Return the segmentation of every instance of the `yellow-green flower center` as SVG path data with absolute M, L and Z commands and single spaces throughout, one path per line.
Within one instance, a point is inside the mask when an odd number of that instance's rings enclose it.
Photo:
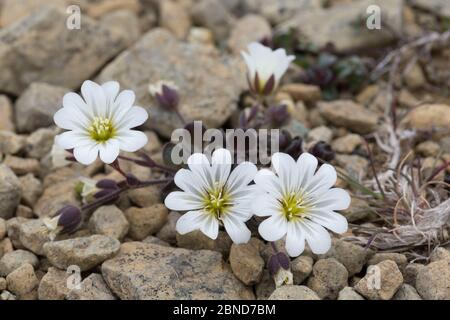
M 220 219 L 228 210 L 232 205 L 230 197 L 224 186 L 216 186 L 211 190 L 206 193 L 204 200 L 204 207 L 205 211 L 214 216 L 216 219 Z
M 90 137 L 94 140 L 98 142 L 104 142 L 114 137 L 115 135 L 115 129 L 111 120 L 106 118 L 98 117 L 94 117 L 94 118 L 88 130 L 89 132 Z
M 299 193 L 289 193 L 284 196 L 280 201 L 283 215 L 285 216 L 288 221 L 304 218 L 308 213 L 310 207 L 305 201 L 303 196 Z

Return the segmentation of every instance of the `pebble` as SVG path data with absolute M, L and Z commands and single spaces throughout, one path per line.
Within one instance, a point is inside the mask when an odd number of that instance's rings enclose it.
M 233 53 L 237 55 L 242 51 L 246 51 L 248 44 L 266 39 L 270 38 L 272 33 L 270 24 L 265 18 L 259 15 L 252 14 L 248 14 L 238 20 L 233 27 L 230 36 L 228 40 L 228 46 Z
M 422 300 L 422 299 L 417 292 L 415 288 L 408 284 L 402 284 L 400 288 L 399 288 L 397 292 L 392 299 L 395 300 Z
M 420 270 L 417 275 L 416 282 L 416 288 L 421 297 L 426 300 L 450 300 L 450 261 L 445 259 L 432 262 Z
M 303 283 L 310 275 L 312 271 L 314 262 L 312 258 L 311 257 L 302 255 L 298 257 L 291 261 L 291 269 L 293 276 L 293 282 L 295 285 L 299 285 Z
M 101 274 L 92 273 L 79 284 L 79 288 L 74 288 L 67 293 L 66 299 L 69 300 L 116 300 L 116 298 L 108 287 Z
M 167 222 L 164 225 L 157 233 L 156 236 L 160 239 L 172 245 L 176 244 L 177 240 L 176 223 L 179 218 L 181 215 L 177 212 L 171 211 L 168 216 Z
M 4 164 L 0 164 L 0 218 L 7 219 L 11 218 L 14 214 L 17 207 L 19 205 L 22 193 L 21 185 L 19 180 L 12 170 Z
M 390 260 L 395 262 L 401 271 L 403 271 L 408 263 L 406 256 L 404 254 L 396 253 L 375 253 L 369 260 L 367 263 L 367 266 L 374 265 L 386 260 Z
M 177 38 L 182 39 L 186 38 L 192 23 L 188 12 L 183 7 L 179 2 L 171 0 L 165 1 L 159 1 L 159 18 L 161 27 L 165 28 L 172 32 Z
M 338 138 L 334 140 L 331 144 L 332 149 L 336 152 L 339 153 L 350 154 L 359 146 L 363 143 L 363 139 L 360 135 L 356 134 L 348 134 L 346 135 Z
M 6 278 L 8 290 L 9 290 L 14 294 L 21 300 L 36 300 L 38 296 L 37 289 L 38 289 L 39 281 L 34 271 L 33 265 L 26 263 L 21 266 L 9 274 Z
M 37 159 L 17 157 L 18 156 L 7 155 L 5 158 L 3 163 L 9 167 L 17 176 L 24 175 L 31 173 L 35 175 L 35 176 L 39 176 L 41 168 L 39 161 Z
M 308 132 L 308 139 L 311 141 L 317 141 L 315 142 L 323 141 L 327 143 L 330 143 L 332 139 L 333 135 L 333 133 L 331 129 L 330 129 L 326 126 L 320 126 L 313 129 Z
M 0 218 L 0 240 L 4 239 L 6 235 L 6 223 L 4 219 L 2 218 Z
M 136 242 L 123 243 L 118 255 L 102 264 L 102 275 L 111 290 L 121 299 L 170 299 L 194 300 L 199 299 L 254 299 L 253 291 L 235 278 L 229 267 L 224 264 L 221 253 L 207 250 L 190 250 L 168 247 L 152 244 Z
M 232 270 L 236 277 L 246 285 L 250 286 L 259 283 L 262 277 L 265 263 L 260 254 L 260 249 L 262 245 L 260 240 L 256 238 L 252 238 L 248 243 L 236 245 L 232 243 L 229 259 Z
M 5 254 L 3 256 L 0 260 L 0 276 L 4 277 L 6 276 L 23 265 L 30 264 L 34 267 L 38 266 L 39 262 L 38 258 L 31 252 L 19 249 Z
M 298 83 L 289 83 L 291 84 L 286 84 L 280 87 L 280 92 L 284 92 L 288 94 L 296 101 L 302 101 L 306 103 L 314 103 L 321 99 L 321 92 L 320 87 L 313 85 Z
M 449 134 L 450 122 L 450 106 L 443 104 L 424 104 L 410 111 L 400 123 L 401 127 L 418 130 L 429 131 L 432 127 L 435 132 L 433 136 L 437 138 L 445 136 Z
M 160 230 L 166 222 L 168 217 L 168 209 L 162 204 L 157 204 L 150 207 L 142 208 L 138 208 L 134 207 L 130 208 L 125 211 L 125 215 L 130 225 L 129 230 L 129 236 L 136 240 L 141 240 L 145 238 L 149 235 L 154 234 Z
M 43 277 L 40 282 L 38 290 L 38 294 L 39 300 L 65 300 L 66 296 L 70 290 L 68 287 L 68 277 L 71 275 L 65 271 L 60 270 L 56 268 L 50 267 L 47 272 Z
M 387 300 L 391 299 L 403 283 L 403 277 L 396 263 L 391 260 L 385 260 L 369 268 L 366 274 L 355 286 L 356 291 L 369 300 Z
M 424 268 L 425 268 L 425 265 L 417 263 L 411 263 L 406 266 L 404 271 L 403 272 L 404 282 L 414 287 L 416 287 L 416 281 L 418 273 Z
M 434 249 L 430 256 L 430 262 L 435 262 L 441 260 L 446 260 L 450 261 L 450 250 L 446 249 L 442 247 L 439 247 Z M 1 238 L 1 231 L 0 232 L 0 240 Z M 0 225 L 0 230 L 1 230 L 1 226 Z M 1 220 L 0 223 L 1 225 Z
M 99 235 L 90 236 L 64 240 L 51 242 L 47 242 L 43 247 L 45 255 L 53 266 L 61 269 L 65 269 L 72 265 L 78 266 L 83 271 L 91 269 L 106 260 L 114 256 L 120 248 L 120 242 L 116 239 L 107 236 Z
M 337 300 L 365 300 L 362 296 L 355 291 L 352 287 L 345 287 L 339 292 Z
M 42 182 L 31 173 L 26 174 L 26 175 L 19 177 L 19 182 L 20 180 L 22 191 L 22 197 L 21 199 L 22 203 L 30 207 L 32 207 L 37 201 L 41 195 L 43 191 Z
M 293 285 L 285 285 L 276 289 L 270 296 L 267 300 L 320 300 L 319 296 L 315 292 L 309 288 L 305 286 Z
M 322 259 L 316 262 L 313 267 L 313 271 L 307 282 L 307 286 L 315 292 L 322 299 L 336 299 L 341 290 L 348 285 L 348 272 L 344 266 L 340 262 L 333 258 L 326 259 Z
M 15 131 L 15 127 L 12 117 L 13 119 L 13 109 L 12 104 L 8 96 L 4 95 L 0 95 L 0 131 L 11 131 L 11 132 Z
M 376 129 L 378 120 L 378 115 L 362 106 L 350 100 L 337 100 L 330 102 L 318 102 L 318 108 L 320 113 L 323 117 L 334 125 L 344 127 L 356 133 L 365 134 L 372 132 Z
M 123 212 L 114 205 L 110 205 L 108 206 L 103 206 L 97 209 L 92 215 L 89 221 L 89 226 L 91 230 L 94 234 L 99 234 L 109 236 L 119 240 L 123 239 L 129 230 L 129 223 L 126 218 Z
M 363 247 L 341 239 L 333 240 L 332 246 L 330 249 L 323 257 L 328 258 L 333 258 L 335 259 L 344 265 L 348 272 L 349 277 L 350 277 L 361 272 L 362 269 L 366 262 L 368 252 Z

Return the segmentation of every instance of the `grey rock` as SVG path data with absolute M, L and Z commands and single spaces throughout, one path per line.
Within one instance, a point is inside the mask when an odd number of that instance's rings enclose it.
M 378 115 L 362 106 L 350 100 L 337 100 L 329 102 L 318 102 L 319 113 L 327 120 L 336 126 L 344 127 L 356 133 L 365 134 L 369 133 L 375 130 L 378 122 Z
M 59 241 L 47 242 L 43 247 L 46 256 L 52 265 L 61 269 L 65 269 L 72 265 L 76 265 L 83 271 L 91 269 L 106 260 L 114 256 L 120 248 L 120 242 L 113 238 L 101 235 L 93 235 L 86 237 L 76 238 Z
M 181 122 L 174 113 L 157 107 L 156 102 L 148 93 L 148 84 L 162 80 L 170 80 L 178 87 L 181 99 L 179 108 L 181 114 L 188 120 L 202 120 L 207 127 L 218 127 L 226 121 L 236 108 L 235 99 L 239 91 L 233 79 L 234 75 L 217 53 L 206 50 L 201 46 L 180 42 L 168 31 L 161 29 L 154 29 L 146 34 L 132 47 L 123 53 L 106 67 L 97 79 L 102 82 L 112 79 L 119 81 L 123 88 L 132 89 L 136 94 L 138 104 L 144 106 L 152 106 L 148 109 L 149 117 L 146 127 L 154 129 L 164 136 L 169 137 L 174 129 L 182 126 Z
M 168 243 L 173 245 L 176 244 L 177 240 L 176 223 L 179 218 L 181 215 L 177 212 L 171 211 L 168 216 L 168 219 L 164 226 L 160 229 L 156 235 L 158 238 Z
M 417 292 L 417 290 L 413 287 L 412 286 L 407 284 L 403 284 L 398 290 L 396 294 L 394 295 L 393 300 L 422 300 L 422 299 Z
M 19 229 L 19 240 L 24 247 L 29 250 L 38 255 L 44 255 L 43 245 L 51 240 L 48 230 L 42 220 L 38 219 L 31 219 L 20 224 Z
M 6 276 L 18 268 L 25 264 L 30 264 L 34 267 L 37 267 L 39 261 L 37 257 L 31 252 L 19 249 L 5 254 L 0 260 L 0 276 Z
M 408 263 L 406 256 L 404 254 L 396 253 L 375 253 L 369 260 L 367 263 L 368 266 L 373 265 L 375 265 L 382 261 L 386 260 L 390 260 L 395 262 L 401 271 L 403 271 Z
M 336 299 L 339 293 L 342 289 L 348 285 L 348 273 L 346 269 L 340 262 L 333 258 L 326 259 L 322 259 L 316 262 L 313 267 L 313 272 L 312 276 L 308 279 L 307 286 L 315 292 L 322 299 Z
M 259 300 L 267 300 L 274 291 L 275 291 L 276 287 L 274 280 L 270 273 L 267 269 L 265 269 L 262 276 L 261 280 L 257 285 L 256 283 L 255 290 L 256 298 Z
M 75 288 L 71 290 L 67 295 L 66 299 L 69 300 L 116 300 L 115 296 L 112 293 L 103 279 L 102 275 L 96 273 L 92 273 L 79 284 L 79 288 Z
M 18 132 L 32 132 L 43 127 L 48 127 L 54 124 L 53 120 L 53 116 L 56 111 L 62 107 L 62 102 L 64 94 L 71 90 L 69 89 L 40 82 L 34 82 L 23 92 L 16 102 L 15 107 L 15 120 Z
M 268 300 L 320 300 L 319 296 L 315 292 L 309 288 L 305 286 L 291 285 L 286 285 L 278 288 L 272 293 Z
M 13 271 L 6 277 L 7 285 L 8 289 L 13 293 L 21 300 L 36 300 L 38 296 L 37 292 L 39 281 L 34 271 L 33 265 L 26 263 Z
M 384 260 L 376 265 L 370 266 L 366 274 L 355 286 L 356 291 L 369 300 L 387 300 L 391 299 L 403 283 L 403 277 L 396 263 L 391 260 Z
M 16 249 L 25 249 L 25 248 L 20 241 L 19 237 L 20 233 L 20 225 L 25 222 L 29 220 L 29 219 L 24 218 L 20 217 L 15 217 L 6 221 L 6 226 L 7 230 L 8 238 Z
M 243 17 L 237 21 L 232 30 L 228 42 L 228 46 L 234 54 L 239 54 L 243 50 L 247 51 L 247 46 L 252 42 L 257 42 L 263 39 L 271 37 L 271 27 L 267 20 L 263 17 L 258 15 L 250 14 Z
M 411 4 L 421 9 L 435 13 L 435 14 L 445 18 L 450 18 L 450 3 L 446 0 L 411 0 Z
M 365 300 L 362 296 L 357 293 L 353 288 L 349 287 L 345 287 L 339 292 L 337 300 Z
M 106 282 L 113 292 L 121 299 L 191 299 L 254 299 L 253 292 L 236 279 L 231 271 L 223 261 L 220 253 L 204 250 L 194 251 L 177 248 L 170 248 L 152 244 L 147 244 L 136 242 L 129 242 L 122 244 L 120 252 L 117 256 L 103 263 L 102 268 L 102 274 Z
M 233 272 L 236 276 L 239 279 L 246 285 L 253 285 L 260 282 L 263 272 L 265 263 L 260 254 L 260 250 L 261 246 L 258 239 L 252 238 L 248 243 L 244 244 L 232 244 L 229 258 L 231 267 Z
M 50 152 L 54 142 L 54 138 L 57 132 L 54 128 L 40 128 L 29 135 L 26 139 L 26 145 L 25 149 L 28 157 L 37 159 L 41 159 L 46 156 Z M 51 117 L 53 123 L 53 113 Z
M 88 17 L 83 17 L 83 32 L 78 32 L 74 38 L 74 31 L 67 28 L 66 23 L 67 15 L 64 11 L 48 7 L 43 7 L 36 13 L 0 31 L 0 69 L 4 71 L 0 76 L 0 91 L 18 95 L 33 82 L 39 81 L 74 89 L 80 86 L 83 81 L 90 78 L 103 64 L 112 58 L 126 46 L 123 40 L 113 29 L 109 29 L 104 25 L 93 20 Z M 87 46 L 86 43 L 95 43 L 95 46 Z
M 19 180 L 12 170 L 7 166 L 3 164 L 0 164 L 0 218 L 8 219 L 12 217 L 18 205 L 19 205 L 22 193 L 21 185 Z
M 2 218 L 0 218 L 0 240 L 4 240 L 3 239 L 6 235 L 7 232 L 6 227 L 6 223 L 4 219 Z
M 360 246 L 341 239 L 337 239 L 339 240 L 334 240 L 331 249 L 322 257 L 329 258 L 334 258 L 344 265 L 347 270 L 350 277 L 360 272 L 365 264 L 367 257 L 367 250 Z
M 450 261 L 444 259 L 433 262 L 426 266 L 418 272 L 416 282 L 416 288 L 421 297 L 426 300 L 450 300 Z
M 222 4 L 222 1 L 216 0 L 200 0 L 195 3 L 191 9 L 191 15 L 194 23 L 201 26 L 205 27 L 209 29 L 214 33 L 214 37 L 217 41 L 221 39 L 226 39 L 234 21 L 233 17 L 228 10 L 227 7 Z
M 17 154 L 22 151 L 25 147 L 25 145 L 26 141 L 24 136 L 15 134 L 14 132 L 6 131 L 0 131 L 0 153 L 7 155 L 8 154 Z
M 123 212 L 114 205 L 110 205 L 108 206 L 103 206 L 97 209 L 92 215 L 89 221 L 89 225 L 92 232 L 96 234 L 100 234 L 112 237 L 119 240 L 123 238 L 128 232 L 129 228 L 129 224 Z
M 15 126 L 13 120 L 13 109 L 12 104 L 9 98 L 5 95 L 0 95 L 0 131 L 13 131 L 15 130 Z
M 277 27 L 278 31 L 285 30 L 293 28 L 305 36 L 315 45 L 319 47 L 323 47 L 328 43 L 332 42 L 338 52 L 343 52 L 374 48 L 389 44 L 395 39 L 391 30 L 398 34 L 402 33 L 402 24 L 403 0 L 364 0 L 335 6 L 328 9 L 303 10 L 287 21 L 282 23 Z M 379 6 L 383 15 L 382 23 L 383 27 L 379 30 L 370 30 L 365 27 L 366 19 L 367 15 L 366 10 L 371 5 L 375 5 Z
M 35 177 L 31 172 L 25 175 L 18 178 L 21 184 L 22 193 L 22 197 L 21 202 L 29 207 L 33 207 L 36 202 L 41 195 L 43 191 L 42 184 L 40 180 Z
M 417 263 L 409 263 L 405 268 L 403 272 L 404 282 L 414 287 L 416 287 L 416 281 L 418 273 L 424 268 L 425 268 L 425 265 Z
M 43 277 L 40 282 L 38 290 L 38 294 L 39 300 L 64 300 L 66 296 L 70 290 L 68 287 L 68 278 L 70 275 L 70 273 L 51 267 L 50 267 L 47 272 Z
M 308 256 L 300 256 L 291 261 L 291 269 L 293 276 L 293 282 L 295 285 L 299 285 L 303 283 L 310 275 L 312 271 L 314 262 L 312 258 Z
M 442 247 L 439 247 L 434 249 L 430 256 L 430 262 L 433 262 L 441 260 L 446 260 L 450 261 L 450 250 L 447 249 Z M 1 240 L 1 235 L 0 238 Z
M 142 240 L 149 235 L 154 234 L 160 230 L 167 220 L 168 214 L 168 209 L 162 204 L 157 204 L 150 207 L 144 208 L 139 208 L 131 207 L 125 211 L 125 215 L 130 225 L 129 232 L 130 237 L 136 240 Z

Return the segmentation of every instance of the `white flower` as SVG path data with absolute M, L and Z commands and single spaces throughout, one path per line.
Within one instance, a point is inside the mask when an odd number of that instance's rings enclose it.
M 277 241 L 286 235 L 286 250 L 290 256 L 298 256 L 303 252 L 306 240 L 314 253 L 319 254 L 327 253 L 331 245 L 331 239 L 324 227 L 336 233 L 345 233 L 348 227 L 347 219 L 334 211 L 348 208 L 350 201 L 350 196 L 345 190 L 338 188 L 332 188 L 337 178 L 336 172 L 333 166 L 323 163 L 315 174 L 318 163 L 317 159 L 309 153 L 303 153 L 296 162 L 290 155 L 282 153 L 275 153 L 272 157 L 272 165 L 277 175 L 270 170 L 264 168 L 258 172 L 255 178 L 257 189 L 262 192 L 252 203 L 253 213 L 259 216 L 271 216 L 260 224 L 259 232 L 266 241 Z
M 98 181 L 84 177 L 79 177 L 80 185 L 81 185 L 80 196 L 82 197 L 83 203 L 87 203 L 93 200 L 95 194 L 101 190 L 96 186 Z
M 177 220 L 176 229 L 182 235 L 198 229 L 212 239 L 216 239 L 218 235 L 219 223 L 223 223 L 225 229 L 235 244 L 246 243 L 250 238 L 251 234 L 245 223 L 252 216 L 250 204 L 254 187 L 248 185 L 253 179 L 257 171 L 256 166 L 248 162 L 241 162 L 231 173 L 231 153 L 225 149 L 218 149 L 212 154 L 212 165 L 203 153 L 196 153 L 190 156 L 187 161 L 189 169 L 182 169 L 177 172 L 174 178 L 174 182 L 183 191 L 176 191 L 169 194 L 165 200 L 165 204 L 170 210 L 189 211 Z
M 269 95 L 277 88 L 281 78 L 287 70 L 289 65 L 295 58 L 293 55 L 287 56 L 285 50 L 281 48 L 274 51 L 270 48 L 256 42 L 248 44 L 248 53 L 243 51 L 241 52 L 246 63 L 248 72 L 248 80 L 250 88 L 252 91 L 258 94 Z
M 64 167 L 72 163 L 65 158 L 70 155 L 67 151 L 59 146 L 56 142 L 56 138 L 55 137 L 55 141 L 51 149 L 50 154 L 51 159 L 53 167 L 55 168 L 59 168 Z
M 147 136 L 142 132 L 130 129 L 141 125 L 147 120 L 148 114 L 142 107 L 134 106 L 135 94 L 129 90 L 125 90 L 119 93 L 119 84 L 113 81 L 105 83 L 101 86 L 91 81 L 85 81 L 81 88 L 82 97 L 75 93 L 67 93 L 63 99 L 63 108 L 57 111 L 54 116 L 55 124 L 64 129 L 69 130 L 57 136 L 57 142 L 63 149 L 73 149 L 74 158 L 81 163 L 87 165 L 95 161 L 98 155 L 103 162 L 109 164 L 116 160 L 120 150 L 134 152 L 143 147 L 147 142 Z

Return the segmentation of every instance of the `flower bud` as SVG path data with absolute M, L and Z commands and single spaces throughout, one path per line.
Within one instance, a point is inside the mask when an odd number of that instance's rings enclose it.
M 291 156 L 295 159 L 296 159 L 302 154 L 303 150 L 302 145 L 303 145 L 303 141 L 301 137 L 297 136 L 291 140 L 289 145 L 288 146 L 285 150 L 285 153 L 289 154 Z
M 126 176 L 126 178 L 128 185 L 132 186 L 136 186 L 140 184 L 140 180 L 134 175 L 130 173 L 127 173 Z
M 272 106 L 267 109 L 266 115 L 269 121 L 275 126 L 280 126 L 282 125 L 289 119 L 290 115 L 289 113 L 286 105 L 282 104 L 283 105 L 276 106 Z
M 277 287 L 286 284 L 293 284 L 293 276 L 290 270 L 290 261 L 288 256 L 283 252 L 278 252 L 274 254 L 269 258 L 268 267 L 269 271 L 274 278 Z
M 295 56 L 287 56 L 286 51 L 283 49 L 272 50 L 272 49 L 261 44 L 262 43 L 253 42 L 248 47 L 248 52 L 242 52 L 242 54 L 247 66 L 247 78 L 250 90 L 255 94 L 265 96 L 272 94 L 278 86 L 281 78 L 287 70 L 289 65 L 295 58 Z
M 79 193 L 82 198 L 83 203 L 88 203 L 92 201 L 94 197 L 94 195 L 100 190 L 97 186 L 97 181 L 84 177 L 79 177 L 79 182 L 76 187 L 76 191 Z
M 96 187 L 100 189 L 110 189 L 114 190 L 119 188 L 118 187 L 117 182 L 111 179 L 102 179 L 97 182 Z
M 160 81 L 154 85 L 150 85 L 149 88 L 150 94 L 157 100 L 159 107 L 170 110 L 174 110 L 178 107 L 179 101 L 179 97 L 176 86 L 169 82 Z
M 310 153 L 316 157 L 324 161 L 328 162 L 333 160 L 335 156 L 335 152 L 334 152 L 329 144 L 323 141 L 319 141 L 310 149 Z
M 57 225 L 61 227 L 62 227 L 62 232 L 70 232 L 74 231 L 81 221 L 81 212 L 79 208 L 74 206 L 68 205 L 67 205 L 59 211 L 59 216 Z

